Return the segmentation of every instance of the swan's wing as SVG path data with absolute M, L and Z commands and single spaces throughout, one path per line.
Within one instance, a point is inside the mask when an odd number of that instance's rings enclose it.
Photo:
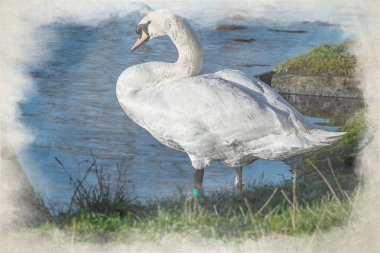
M 291 104 L 275 91 L 275 90 L 265 83 L 259 80 L 254 77 L 249 78 L 242 72 L 237 70 L 225 69 L 227 70 L 220 71 L 213 74 L 215 76 L 241 85 L 246 87 L 246 88 L 254 90 L 263 94 L 266 98 L 269 104 L 281 110 L 288 112 L 293 121 L 303 121 L 297 126 L 302 128 L 305 124 L 309 128 L 318 128 L 320 127 L 312 123 L 305 119 L 302 114 L 297 111 Z
M 240 80 L 229 80 L 218 73 L 187 78 L 162 84 L 157 87 L 138 91 L 128 105 L 130 117 L 147 130 L 155 137 L 168 146 L 187 152 L 190 156 L 203 157 L 208 157 L 212 160 L 222 160 L 229 156 L 232 149 L 247 145 L 251 143 L 270 136 L 282 136 L 293 135 L 301 128 L 308 129 L 302 120 L 298 122 L 293 121 L 292 110 L 280 100 L 272 101 L 270 89 L 252 83 L 246 84 Z

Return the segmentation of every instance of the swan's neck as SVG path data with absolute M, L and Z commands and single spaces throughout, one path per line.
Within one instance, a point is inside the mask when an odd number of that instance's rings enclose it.
M 175 73 L 178 78 L 183 78 L 198 75 L 201 71 L 203 63 L 203 54 L 202 50 L 201 45 L 195 33 L 188 23 L 182 19 L 178 19 L 178 21 L 173 24 L 168 34 L 171 39 L 175 45 L 177 49 L 179 55 L 177 60 L 174 65 L 174 69 Z
M 165 62 L 149 62 L 136 65 L 126 69 L 120 76 L 117 85 L 117 90 L 118 98 L 122 94 L 135 94 L 134 92 L 157 86 L 169 82 L 192 76 L 198 75 L 201 71 L 203 63 L 203 55 L 200 43 L 192 28 L 183 20 L 178 17 L 172 24 L 167 34 L 171 39 L 177 48 L 179 56 L 177 61 L 173 63 Z

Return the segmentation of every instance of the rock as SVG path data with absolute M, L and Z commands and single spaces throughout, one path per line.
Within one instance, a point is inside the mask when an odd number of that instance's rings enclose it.
M 341 25 L 332 23 L 321 21 L 312 21 L 314 22 L 307 21 L 303 21 L 302 24 L 314 24 L 319 26 L 328 27 L 341 27 L 339 26 Z
M 280 29 L 268 29 L 268 31 L 280 33 L 307 33 L 307 31 L 303 30 L 296 30 Z
M 234 20 L 242 20 L 246 19 L 246 16 L 241 15 L 237 14 L 233 15 L 231 15 L 230 14 L 229 19 Z
M 217 30 L 242 30 L 247 28 L 246 26 L 240 25 L 233 25 L 221 24 L 223 25 L 218 25 L 214 28 Z
M 250 38 L 238 38 L 234 39 L 235 42 L 239 42 L 248 43 L 256 41 L 256 39 Z
M 256 78 L 260 80 L 269 85 L 271 85 L 272 79 L 272 78 L 275 73 L 274 71 L 268 71 L 270 72 L 266 72 L 258 75 L 255 75 L 255 79 Z
M 338 76 L 326 74 L 312 75 L 307 75 L 295 73 L 277 73 L 273 75 L 271 84 L 274 89 L 281 93 L 294 94 L 298 94 L 320 96 L 346 97 L 353 98 L 362 98 L 362 93 L 360 89 L 360 82 L 356 79 L 351 77 L 343 76 Z
M 268 64 L 254 63 L 252 64 L 240 64 L 235 66 L 239 68 L 242 67 L 267 67 L 271 65 Z
M 342 125 L 357 111 L 365 107 L 364 99 L 342 97 L 320 96 L 307 95 L 291 94 L 287 94 L 281 93 L 282 97 L 283 97 L 302 114 L 315 117 L 331 119 L 333 125 Z

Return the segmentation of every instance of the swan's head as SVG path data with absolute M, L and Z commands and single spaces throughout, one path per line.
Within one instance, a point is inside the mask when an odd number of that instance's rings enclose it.
M 157 10 L 150 13 L 143 18 L 139 23 L 136 28 L 136 32 L 139 37 L 131 49 L 132 51 L 141 45 L 145 42 L 156 37 L 159 37 L 164 35 L 168 35 L 172 26 L 176 21 L 179 17 L 174 14 L 168 10 L 163 9 L 161 10 Z

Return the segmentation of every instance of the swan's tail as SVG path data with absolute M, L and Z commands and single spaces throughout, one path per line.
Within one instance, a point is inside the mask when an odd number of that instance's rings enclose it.
M 335 143 L 341 139 L 347 132 L 332 132 L 317 128 L 313 129 L 302 138 L 296 137 L 299 141 L 291 142 L 290 141 L 290 145 L 285 148 L 283 154 L 281 151 L 277 154 L 278 156 L 274 159 L 282 159 L 287 158 L 304 153 L 317 150 L 323 147 L 328 146 Z
M 317 150 L 323 147 L 328 146 L 335 143 L 341 139 L 346 133 L 347 132 L 333 132 L 327 131 L 320 129 L 312 129 L 311 132 L 304 136 L 307 141 L 300 145 L 301 146 L 291 148 L 292 152 L 286 153 L 280 156 L 280 157 L 284 158 L 284 157 L 288 158 L 296 155 L 308 152 Z
M 327 131 L 320 129 L 313 129 L 309 135 L 307 137 L 308 140 L 312 143 L 317 146 L 325 146 L 330 145 L 336 142 L 343 137 L 346 133 L 347 132 L 333 132 Z
M 336 142 L 341 139 L 345 132 L 334 132 L 326 131 L 322 129 L 318 128 L 315 128 L 308 131 L 310 132 L 305 132 L 300 135 L 295 134 L 290 136 L 288 135 L 281 136 L 275 135 L 265 137 L 248 143 L 249 148 L 246 153 L 247 156 L 254 156 L 258 158 L 273 160 L 282 160 L 287 159 L 293 156 L 308 152 L 313 151 L 332 144 Z

